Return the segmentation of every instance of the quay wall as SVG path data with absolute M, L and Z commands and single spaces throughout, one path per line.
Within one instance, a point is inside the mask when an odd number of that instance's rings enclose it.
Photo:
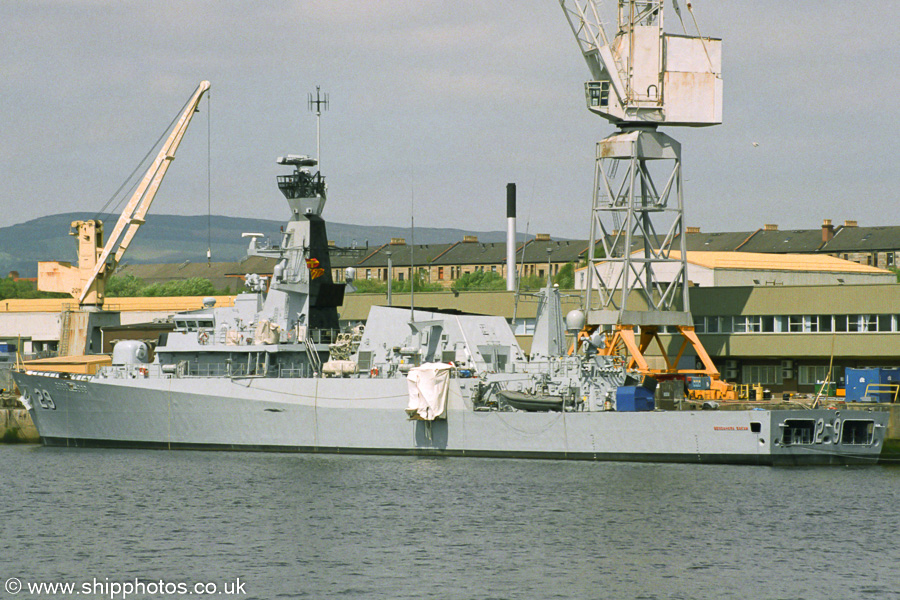
M 40 440 L 38 433 L 28 412 L 23 408 L 0 408 L 0 443 L 38 443 Z

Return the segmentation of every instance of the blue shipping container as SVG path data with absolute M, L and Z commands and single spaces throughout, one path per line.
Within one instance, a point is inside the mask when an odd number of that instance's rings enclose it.
M 860 402 L 867 394 L 867 388 L 872 384 L 881 384 L 882 373 L 880 368 L 845 368 L 846 390 L 846 401 L 851 402 Z M 880 399 L 888 397 L 884 394 L 877 396 L 870 391 L 868 395 Z
M 891 367 L 889 368 L 885 367 L 881 369 L 881 383 L 886 384 L 900 384 L 900 368 L 896 367 Z
M 896 367 L 883 367 L 881 370 L 881 383 L 888 385 L 900 385 L 900 368 Z M 885 393 L 878 396 L 878 400 L 881 402 L 893 402 L 897 392 L 892 388 L 884 387 Z
M 654 398 L 654 394 L 645 388 L 636 386 L 620 386 L 616 392 L 616 410 L 622 412 L 652 411 L 655 407 Z

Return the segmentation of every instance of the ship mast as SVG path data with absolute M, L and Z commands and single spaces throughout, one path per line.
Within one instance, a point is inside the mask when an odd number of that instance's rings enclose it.
M 315 98 L 311 92 L 308 96 L 308 107 L 310 111 L 316 113 L 316 158 L 320 173 L 321 171 L 320 136 L 320 118 L 323 111 L 328 109 L 329 103 L 329 98 L 327 93 L 320 92 L 320 86 L 316 86 Z

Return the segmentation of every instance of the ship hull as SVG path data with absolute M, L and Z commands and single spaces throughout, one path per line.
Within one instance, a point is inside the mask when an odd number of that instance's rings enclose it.
M 28 403 L 43 443 L 52 446 L 230 450 L 325 453 L 417 455 L 769 465 L 875 463 L 884 439 L 874 434 L 870 443 L 845 444 L 834 434 L 836 412 L 796 410 L 607 412 L 524 412 L 476 411 L 468 404 L 465 380 L 452 380 L 446 418 L 430 422 L 409 419 L 405 411 L 409 397 L 405 379 L 152 378 L 138 379 L 75 379 L 20 373 L 14 376 Z M 812 421 L 816 433 L 804 444 L 784 444 L 781 432 L 786 421 Z M 885 430 L 881 413 L 866 413 L 875 433 Z

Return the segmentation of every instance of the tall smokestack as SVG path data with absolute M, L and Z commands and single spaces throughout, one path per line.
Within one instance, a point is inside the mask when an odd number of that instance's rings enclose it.
M 507 291 L 515 291 L 516 287 L 516 261 L 515 257 L 516 249 L 516 183 L 507 183 Z

